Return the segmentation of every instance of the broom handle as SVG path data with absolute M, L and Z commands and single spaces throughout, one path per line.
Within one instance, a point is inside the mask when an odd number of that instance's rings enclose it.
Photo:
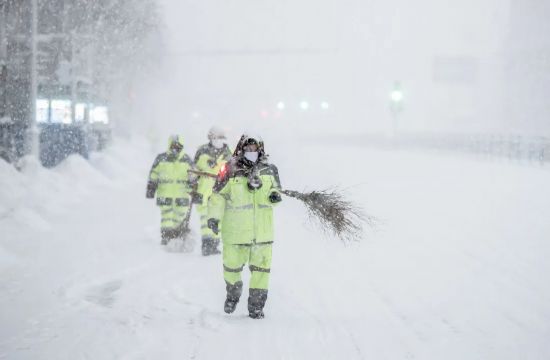
M 188 172 L 196 175 L 208 177 L 213 178 L 217 178 L 217 174 L 212 174 L 207 172 L 190 169 L 189 168 Z M 293 190 L 286 190 L 280 189 L 279 191 L 283 194 L 293 198 L 295 198 L 299 199 L 301 194 L 301 193 L 298 192 Z
M 286 190 L 280 189 L 279 191 L 283 194 L 293 198 L 300 199 L 301 192 L 300 194 L 299 192 L 292 190 Z
M 207 172 L 190 169 L 188 170 L 188 174 L 189 173 L 201 176 L 209 177 L 213 178 L 217 178 L 217 175 L 215 174 L 209 173 Z

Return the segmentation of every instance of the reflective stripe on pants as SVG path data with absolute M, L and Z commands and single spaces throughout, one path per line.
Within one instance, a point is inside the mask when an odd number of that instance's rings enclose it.
M 161 229 L 172 229 L 180 227 L 186 219 L 188 212 L 190 208 L 187 206 L 164 205 L 159 206 L 161 213 Z
M 217 235 L 213 233 L 211 229 L 207 227 L 207 219 L 208 221 L 207 212 L 207 206 L 198 206 L 197 209 L 200 215 L 201 233 L 201 238 L 204 239 L 210 239 L 219 240 L 221 236 L 221 232 L 220 231 Z

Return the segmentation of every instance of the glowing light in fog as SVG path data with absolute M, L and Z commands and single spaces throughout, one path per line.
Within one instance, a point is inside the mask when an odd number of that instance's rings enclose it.
M 109 123 L 108 108 L 104 106 L 94 106 L 90 111 L 90 123 L 100 123 L 107 124 Z
M 70 124 L 72 121 L 72 115 L 71 100 L 63 100 L 60 99 L 56 100 L 51 100 L 51 123 L 59 123 Z
M 328 102 L 324 101 L 321 104 L 321 108 L 324 110 L 328 110 L 329 108 L 330 107 Z
M 301 101 L 300 104 L 300 108 L 305 111 L 308 110 L 310 105 L 309 104 L 307 101 Z
M 393 90 L 391 94 L 391 100 L 394 102 L 401 102 L 403 99 L 403 94 L 402 92 L 398 90 Z
M 277 106 L 277 109 L 282 110 L 286 109 L 285 108 L 285 103 L 281 101 L 279 101 L 276 106 Z

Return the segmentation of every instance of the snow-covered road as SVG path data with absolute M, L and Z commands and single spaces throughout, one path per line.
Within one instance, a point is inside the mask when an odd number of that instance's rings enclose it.
M 243 300 L 234 315 L 223 314 L 224 286 L 220 257 L 201 258 L 198 249 L 188 254 L 166 252 L 159 247 L 158 212 L 154 204 L 144 198 L 145 177 L 155 153 L 141 141 L 119 141 L 104 154 L 95 154 L 89 163 L 74 156 L 54 170 L 45 170 L 30 162 L 21 173 L 0 162 L 0 359 L 420 359 L 550 359 L 550 280 L 550 170 L 531 167 L 485 162 L 456 156 L 372 150 L 360 147 L 334 147 L 306 145 L 290 154 L 274 153 L 272 159 L 279 167 L 284 186 L 295 190 L 338 184 L 381 221 L 379 231 L 367 233 L 362 243 L 347 245 L 317 233 L 314 225 L 308 225 L 303 207 L 289 198 L 276 211 L 276 235 L 271 286 L 264 321 L 249 320 Z M 193 217 L 193 224 L 198 231 L 198 219 Z

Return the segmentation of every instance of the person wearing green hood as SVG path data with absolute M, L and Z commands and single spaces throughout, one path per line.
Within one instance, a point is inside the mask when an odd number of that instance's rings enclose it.
M 161 213 L 161 244 L 165 245 L 172 239 L 181 238 L 185 238 L 189 231 L 188 226 L 190 211 L 191 195 L 192 188 L 188 171 L 193 168 L 193 160 L 183 151 L 184 141 L 182 135 L 172 135 L 169 139 L 169 147 L 167 151 L 158 155 L 155 160 L 150 170 L 146 193 L 146 197 L 152 199 L 156 196 L 156 202 L 160 209 Z
M 242 293 L 243 284 L 240 274 L 247 263 L 251 272 L 248 303 L 249 316 L 254 319 L 260 319 L 264 317 L 263 309 L 267 299 L 269 278 L 271 269 L 272 245 L 274 240 L 273 227 L 273 206 L 282 200 L 280 191 L 281 187 L 277 168 L 268 162 L 264 149 L 264 144 L 260 137 L 244 135 L 241 138 L 231 159 L 220 171 L 208 203 L 208 226 L 216 234 L 221 232 L 223 247 L 223 264 L 227 295 L 224 305 L 224 312 L 233 313 Z

